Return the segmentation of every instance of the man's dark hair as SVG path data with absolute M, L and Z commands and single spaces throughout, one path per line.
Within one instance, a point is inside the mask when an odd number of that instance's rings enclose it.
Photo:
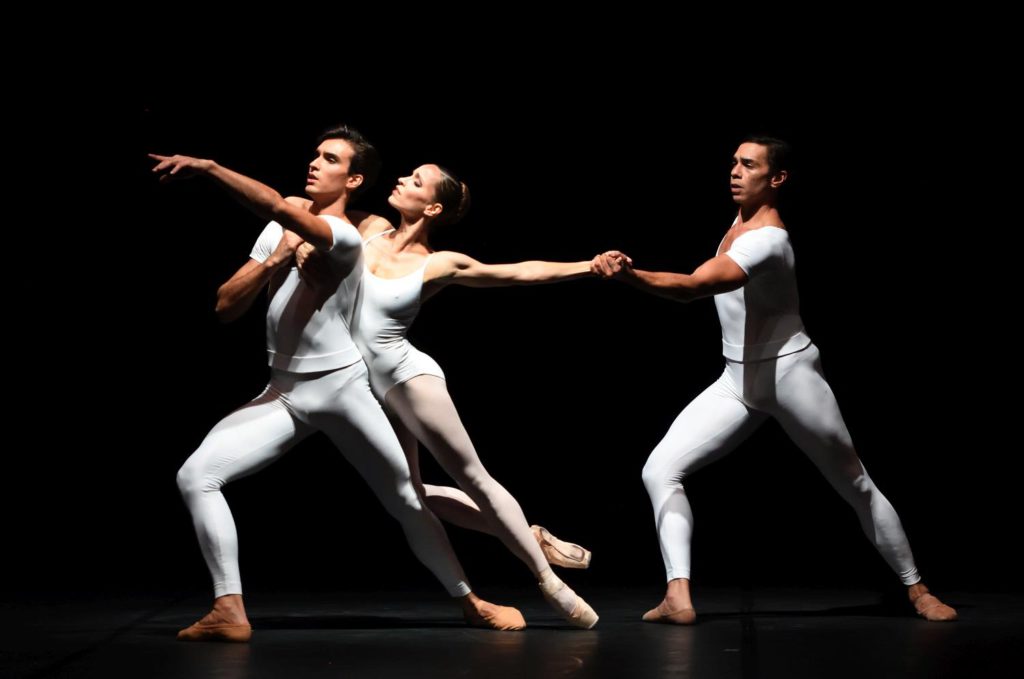
M 792 149 L 791 145 L 785 141 L 774 137 L 762 135 L 751 135 L 744 138 L 740 143 L 755 143 L 766 147 L 767 151 L 767 159 L 769 166 L 769 170 L 773 174 L 783 170 L 788 172 L 790 168 Z
M 349 175 L 354 175 L 358 174 L 363 176 L 363 181 L 352 193 L 353 197 L 357 196 L 374 184 L 379 174 L 381 167 L 380 157 L 375 147 L 356 129 L 344 124 L 340 124 L 329 128 L 321 134 L 317 141 L 317 145 L 329 139 L 341 139 L 346 141 L 354 148 L 354 154 L 350 163 Z

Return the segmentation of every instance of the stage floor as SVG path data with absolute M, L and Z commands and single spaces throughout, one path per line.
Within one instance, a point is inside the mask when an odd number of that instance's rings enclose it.
M 254 631 L 252 643 L 239 645 L 178 643 L 173 634 L 206 611 L 207 596 L 146 595 L 113 597 L 101 595 L 6 597 L 2 605 L 3 640 L 0 644 L 0 677 L 72 677 L 205 678 L 408 677 L 417 679 L 475 677 L 489 679 L 547 677 L 847 678 L 980 677 L 1013 676 L 1024 647 L 1024 595 L 968 592 L 940 592 L 960 612 L 961 620 L 947 624 L 927 623 L 912 616 L 910 606 L 875 592 L 810 589 L 701 589 L 695 597 L 701 619 L 694 627 L 676 627 L 641 623 L 640 614 L 657 603 L 658 589 L 581 588 L 602 619 L 592 632 L 564 628 L 534 590 L 482 591 L 487 599 L 520 607 L 530 626 L 523 632 L 494 632 L 465 628 L 455 606 L 434 592 L 247 593 L 247 604 Z

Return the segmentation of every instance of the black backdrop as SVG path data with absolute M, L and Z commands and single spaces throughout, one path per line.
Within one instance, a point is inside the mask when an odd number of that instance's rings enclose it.
M 734 213 L 727 189 L 728 161 L 741 134 L 764 131 L 791 139 L 799 154 L 783 211 L 795 247 L 803 314 L 869 473 L 898 509 L 926 580 L 944 587 L 1009 587 L 999 573 L 1017 564 L 1005 539 L 1019 515 L 1014 498 L 1018 446 L 1003 438 L 1015 395 L 1010 303 L 999 299 L 1008 271 L 1000 240 L 984 228 L 999 219 L 982 151 L 995 107 L 971 79 L 902 78 L 901 69 L 842 74 L 827 82 L 800 76 L 754 88 L 670 80 L 671 69 L 637 78 L 580 76 L 562 67 L 526 75 L 504 70 L 437 101 L 400 70 L 318 93 L 242 90 L 196 97 L 187 84 L 159 84 L 103 108 L 117 140 L 117 168 L 103 168 L 102 257 L 71 291 L 101 303 L 67 310 L 81 366 L 50 397 L 77 418 L 47 410 L 47 435 L 62 454 L 56 468 L 41 454 L 16 476 L 45 490 L 43 507 L 20 504 L 12 515 L 13 539 L 23 547 L 8 583 L 12 588 L 205 589 L 209 582 L 174 480 L 175 471 L 218 419 L 259 392 L 266 379 L 261 307 L 233 325 L 220 326 L 212 313 L 215 288 L 242 264 L 263 224 L 203 180 L 158 187 L 149 174 L 145 151 L 206 155 L 290 193 L 300 193 L 316 133 L 339 120 L 355 125 L 379 146 L 385 165 L 381 180 L 356 206 L 393 216 L 384 202 L 395 177 L 424 162 L 444 163 L 469 182 L 475 203 L 465 222 L 438 235 L 436 246 L 463 251 L 487 262 L 586 259 L 607 248 L 623 249 L 643 268 L 688 271 L 711 255 Z M 682 407 L 721 372 L 719 329 L 711 300 L 680 306 L 609 282 L 586 280 L 551 286 L 489 290 L 451 288 L 426 304 L 410 338 L 445 368 L 450 391 L 488 469 L 518 497 L 529 519 L 594 549 L 594 567 L 571 582 L 660 584 L 664 578 L 649 504 L 639 475 L 646 457 Z M 853 514 L 773 422 L 729 457 L 697 473 L 687 485 L 696 516 L 694 579 L 710 583 L 892 585 L 894 579 L 863 537 Z M 250 588 L 435 586 L 360 479 L 325 439 L 315 437 L 266 470 L 227 488 L 241 538 L 243 577 Z M 449 528 L 459 555 L 476 585 L 529 582 L 528 573 L 495 539 Z M 973 114 L 949 114 L 949 98 L 973 96 Z M 424 451 L 425 478 L 436 483 L 444 478 Z

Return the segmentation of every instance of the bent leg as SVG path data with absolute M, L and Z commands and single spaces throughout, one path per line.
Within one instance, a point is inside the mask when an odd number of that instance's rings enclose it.
M 209 433 L 196 451 L 191 455 L 178 472 L 177 483 L 191 515 L 203 555 L 212 576 L 216 597 L 242 593 L 238 562 L 237 533 L 231 512 L 221 490 L 226 483 L 253 473 L 272 463 L 296 443 L 310 434 L 311 428 L 295 420 L 280 401 L 277 392 L 268 387 L 260 396 L 221 420 Z
M 510 493 L 490 475 L 484 467 L 463 425 L 443 379 L 429 375 L 421 375 L 391 389 L 387 395 L 388 406 L 395 411 L 407 428 L 428 447 L 444 470 L 456 481 L 472 505 L 467 505 L 457 490 L 439 491 L 432 487 L 437 504 L 462 505 L 457 511 L 465 519 L 471 512 L 471 506 L 477 507 L 487 532 L 499 538 L 509 550 L 527 565 L 536 576 L 548 569 L 548 563 L 529 526 L 520 505 Z M 470 518 L 469 522 L 481 523 Z
M 692 511 L 682 482 L 689 474 L 730 452 L 763 422 L 765 415 L 746 406 L 736 395 L 728 378 L 724 375 L 688 404 L 650 455 L 643 469 L 642 478 L 652 503 L 660 545 L 668 581 L 690 577 L 691 556 L 690 549 L 693 522 Z
M 454 487 L 423 484 L 420 474 L 419 461 L 419 443 L 415 436 L 406 426 L 402 420 L 389 406 L 385 411 L 406 456 L 414 486 L 429 508 L 438 518 L 445 522 L 474 531 L 493 534 L 490 526 L 482 515 L 478 506 L 466 493 Z
M 388 406 L 399 416 L 408 430 L 425 443 L 445 470 L 463 489 L 487 527 L 487 532 L 501 539 L 508 549 L 528 566 L 537 579 L 545 599 L 572 625 L 589 629 L 597 623 L 598 617 L 591 607 L 553 573 L 541 548 L 518 503 L 510 493 L 489 474 L 482 464 L 462 423 L 443 379 L 430 375 L 420 375 L 391 389 L 387 395 Z M 465 516 L 470 506 L 460 502 L 454 491 L 446 496 L 435 494 L 436 502 L 443 498 L 460 506 L 457 510 Z
M 452 486 L 441 486 L 422 483 L 419 468 L 419 442 L 390 406 L 386 412 L 408 460 L 414 486 L 432 512 L 442 521 L 467 529 L 499 537 L 478 506 L 464 491 Z M 560 540 L 541 526 L 530 526 L 531 530 L 548 563 L 570 568 L 588 568 L 591 560 L 591 552 L 576 544 Z

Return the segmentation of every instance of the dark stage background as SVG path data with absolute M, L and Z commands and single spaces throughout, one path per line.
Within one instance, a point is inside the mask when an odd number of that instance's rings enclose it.
M 275 99 L 253 90 L 223 92 L 196 105 L 186 84 L 161 85 L 109 107 L 121 163 L 101 171 L 110 188 L 101 273 L 69 292 L 105 300 L 97 314 L 70 304 L 74 343 L 87 349 L 64 398 L 86 423 L 73 425 L 53 412 L 46 434 L 64 451 L 58 475 L 42 455 L 19 477 L 43 488 L 57 510 L 22 505 L 12 521 L 15 541 L 27 547 L 13 563 L 12 589 L 207 590 L 208 578 L 174 479 L 176 470 L 220 417 L 259 393 L 266 380 L 262 301 L 244 320 L 222 327 L 212 314 L 216 287 L 242 265 L 263 224 L 204 180 L 157 186 L 145 151 L 208 156 L 291 194 L 300 193 L 316 134 L 338 120 L 355 125 L 379 146 L 385 165 L 379 184 L 354 206 L 395 217 L 384 201 L 396 177 L 427 161 L 445 164 L 469 182 L 475 203 L 465 222 L 438 235 L 436 247 L 460 250 L 486 262 L 587 259 L 606 248 L 622 248 L 643 269 L 689 271 L 712 255 L 734 212 L 728 193 L 728 161 L 741 134 L 762 131 L 791 139 L 799 154 L 782 212 L 794 242 L 805 322 L 868 470 L 899 512 L 926 580 L 937 588 L 1017 588 L 998 574 L 1019 565 L 1006 540 L 1020 514 L 1014 496 L 1019 444 L 1001 442 L 1015 394 L 1007 303 L 994 296 L 1007 279 L 997 215 L 991 164 L 980 159 L 994 108 L 968 74 L 904 78 L 911 67 L 841 74 L 829 81 L 798 77 L 746 92 L 728 83 L 683 82 L 667 64 L 663 72 L 634 77 L 579 76 L 563 66 L 524 75 L 507 70 L 435 105 L 408 106 L 431 95 L 415 89 L 410 100 L 359 80 L 318 95 L 299 91 Z M 446 370 L 449 389 L 487 467 L 520 501 L 529 519 L 594 550 L 593 568 L 566 578 L 585 593 L 588 583 L 661 585 L 664 575 L 640 468 L 673 419 L 722 369 L 719 328 L 711 299 L 683 306 L 639 293 L 616 282 L 585 280 L 550 286 L 485 290 L 450 288 L 425 305 L 410 337 Z M 696 518 L 694 580 L 711 584 L 795 584 L 895 588 L 896 581 L 862 535 L 854 515 L 773 422 L 726 459 L 700 471 L 687 483 Z M 361 480 L 325 439 L 304 442 L 277 464 L 226 489 L 240 533 L 243 578 L 253 589 L 333 589 L 436 586 Z M 529 572 L 494 539 L 450 527 L 448 532 L 476 588 L 529 582 Z M 443 476 L 424 450 L 425 480 L 443 483 Z M 949 114 L 950 98 L 972 100 L 969 114 Z

